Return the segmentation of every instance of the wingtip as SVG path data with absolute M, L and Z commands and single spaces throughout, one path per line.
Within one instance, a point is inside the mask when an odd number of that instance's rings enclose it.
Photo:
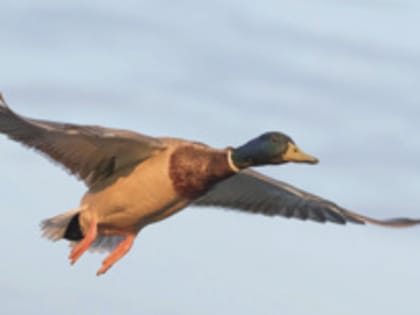
M 420 220 L 418 219 L 404 218 L 397 218 L 385 220 L 381 220 L 371 219 L 369 217 L 369 223 L 376 225 L 388 227 L 401 228 L 413 227 L 418 225 L 420 224 Z
M 6 101 L 4 99 L 2 92 L 0 92 L 0 109 L 1 107 L 6 108 L 8 108 Z

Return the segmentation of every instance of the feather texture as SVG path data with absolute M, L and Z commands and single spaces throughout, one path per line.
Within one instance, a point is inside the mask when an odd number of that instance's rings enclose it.
M 131 131 L 93 126 L 84 126 L 24 118 L 11 110 L 0 94 L 0 132 L 6 134 L 10 138 L 43 153 L 56 162 L 61 164 L 90 187 L 98 181 L 106 178 L 122 169 L 135 165 L 148 158 L 157 151 L 165 149 L 165 145 L 158 139 L 139 134 Z
M 252 213 L 258 213 L 270 216 L 282 216 L 288 218 L 295 218 L 303 220 L 310 220 L 322 223 L 329 222 L 340 224 L 344 224 L 348 222 L 361 224 L 368 223 L 385 226 L 394 227 L 405 227 L 419 224 L 420 220 L 401 218 L 382 220 L 373 219 L 347 210 L 332 202 L 301 190 L 283 182 L 271 178 L 252 170 L 245 170 L 216 185 L 206 194 L 194 202 L 194 205 L 201 206 L 215 206 L 239 210 Z

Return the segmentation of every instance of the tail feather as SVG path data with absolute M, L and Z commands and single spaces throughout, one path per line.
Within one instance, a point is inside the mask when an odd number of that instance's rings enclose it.
M 73 237 L 79 233 L 71 232 L 73 223 L 83 209 L 84 208 L 78 208 L 45 220 L 41 222 L 42 236 L 52 241 L 57 241 L 63 239 L 70 240 L 70 246 L 73 247 L 78 244 L 82 237 Z M 112 252 L 126 237 L 122 235 L 98 235 L 95 241 L 88 250 L 91 252 Z M 78 229 L 74 225 L 73 228 Z
M 83 209 L 78 208 L 56 216 L 45 220 L 41 222 L 41 229 L 43 233 L 43 237 L 53 241 L 57 241 L 64 238 L 65 234 L 70 223 L 74 216 L 75 216 Z
M 95 241 L 91 246 L 89 249 L 89 252 L 94 253 L 99 253 L 112 252 L 125 238 L 125 236 L 117 235 L 112 235 L 106 236 L 102 235 L 98 235 L 97 239 Z M 80 242 L 76 241 L 71 241 L 70 243 L 70 247 L 72 248 L 78 244 Z

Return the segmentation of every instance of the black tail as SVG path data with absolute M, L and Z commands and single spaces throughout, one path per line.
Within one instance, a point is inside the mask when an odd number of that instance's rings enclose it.
M 81 229 L 79 221 L 80 213 L 78 213 L 74 216 L 73 216 L 65 231 L 63 238 L 72 241 L 78 241 L 82 239 L 83 239 L 83 235 Z
M 79 221 L 80 213 L 83 209 L 82 208 L 78 208 L 45 220 L 41 224 L 41 228 L 43 232 L 43 236 L 53 241 L 57 241 L 64 238 L 73 241 L 77 241 L 82 239 L 83 237 Z

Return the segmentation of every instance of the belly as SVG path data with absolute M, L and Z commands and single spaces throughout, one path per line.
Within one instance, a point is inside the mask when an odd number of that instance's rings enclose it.
M 92 190 L 87 193 L 82 200 L 82 204 L 86 209 L 81 215 L 81 220 L 82 230 L 87 226 L 93 216 L 97 222 L 100 234 L 113 234 L 121 232 L 136 232 L 146 225 L 164 219 L 180 210 L 188 205 L 189 201 L 176 193 L 169 175 L 168 159 L 166 153 L 152 158 L 140 164 L 128 174 L 114 179 L 110 179 L 110 184 L 99 190 Z

